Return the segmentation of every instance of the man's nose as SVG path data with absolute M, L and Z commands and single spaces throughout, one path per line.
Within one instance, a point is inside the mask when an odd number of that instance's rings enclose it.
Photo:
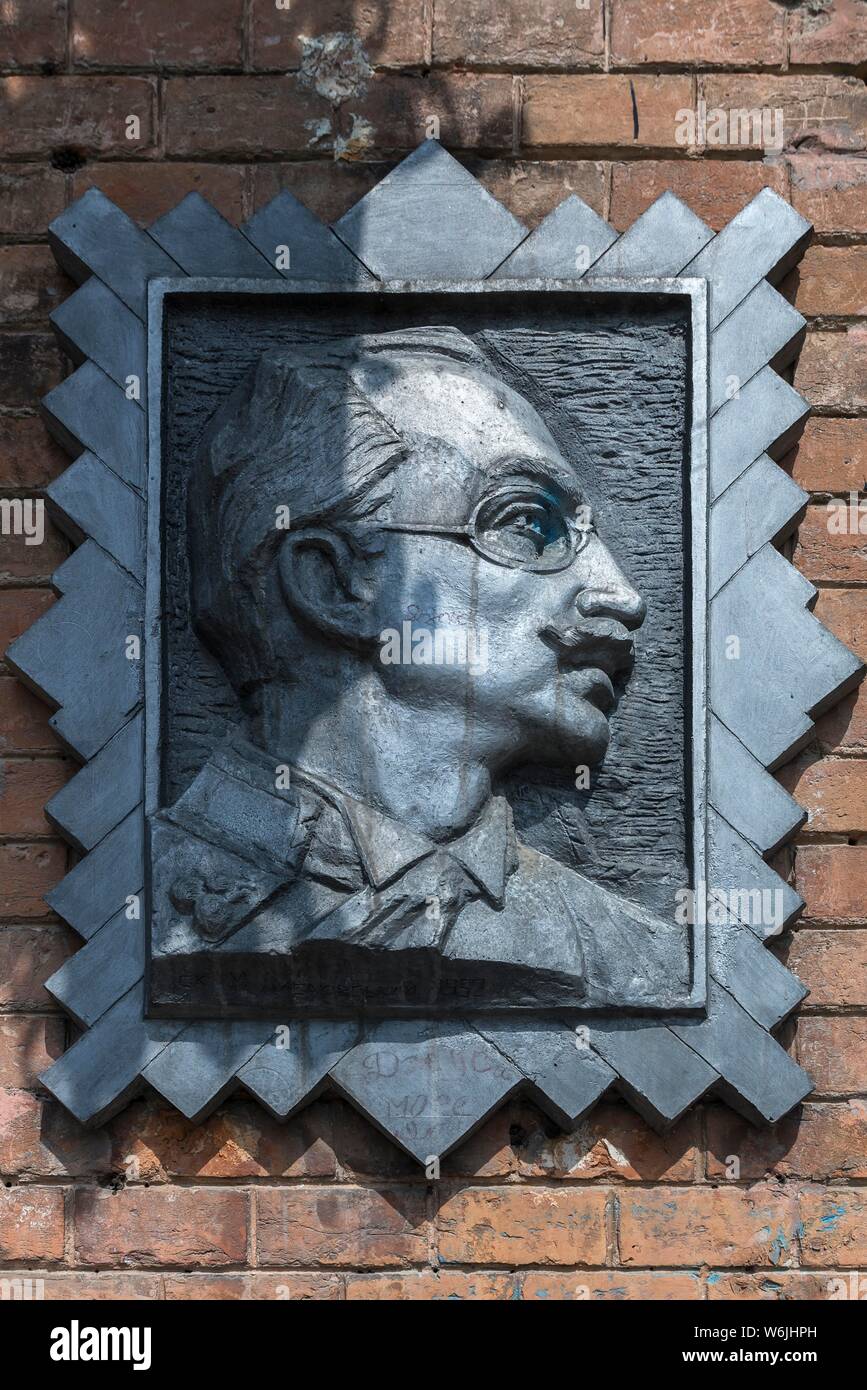
M 584 553 L 583 583 L 575 598 L 575 606 L 583 617 L 612 617 L 631 630 L 640 627 L 646 616 L 646 602 L 629 582 L 604 544 L 596 537 L 592 537 Z

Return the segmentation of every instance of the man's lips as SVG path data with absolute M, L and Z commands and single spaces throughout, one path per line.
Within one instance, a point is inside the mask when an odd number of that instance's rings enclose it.
M 634 650 L 632 637 L 624 625 L 612 618 L 586 619 L 582 624 L 563 627 L 548 624 L 539 635 L 556 651 L 560 666 L 585 669 L 590 668 L 605 676 L 609 689 L 614 679 L 629 673 L 634 663 Z

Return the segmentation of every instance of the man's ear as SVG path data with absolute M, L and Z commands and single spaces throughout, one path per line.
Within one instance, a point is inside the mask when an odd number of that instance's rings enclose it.
M 288 533 L 282 542 L 278 555 L 281 589 L 290 612 L 322 634 L 349 645 L 364 646 L 376 639 L 369 582 L 364 561 L 338 533 L 328 529 L 306 528 Z

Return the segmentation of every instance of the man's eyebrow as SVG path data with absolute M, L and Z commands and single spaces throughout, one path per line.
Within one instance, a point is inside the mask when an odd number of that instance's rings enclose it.
M 499 478 L 517 474 L 531 477 L 541 483 L 554 483 L 570 496 L 580 501 L 584 495 L 577 475 L 561 463 L 550 457 L 529 457 L 515 454 L 506 456 L 494 461 L 489 471 L 490 475 Z

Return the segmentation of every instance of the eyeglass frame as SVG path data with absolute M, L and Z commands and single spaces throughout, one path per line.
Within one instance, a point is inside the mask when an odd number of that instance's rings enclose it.
M 398 533 L 440 535 L 455 539 L 468 541 L 472 548 L 485 559 L 504 567 L 546 574 L 558 573 L 570 567 L 596 531 L 594 522 L 578 523 L 562 509 L 556 499 L 545 493 L 546 497 L 555 503 L 562 514 L 570 544 L 566 558 L 560 563 L 553 565 L 545 565 L 516 558 L 512 559 L 488 548 L 481 542 L 476 525 L 481 509 L 499 498 L 516 497 L 515 487 L 504 487 L 482 497 L 477 503 L 463 527 L 438 525 L 431 523 L 401 522 L 378 522 L 375 529 L 392 531 Z

